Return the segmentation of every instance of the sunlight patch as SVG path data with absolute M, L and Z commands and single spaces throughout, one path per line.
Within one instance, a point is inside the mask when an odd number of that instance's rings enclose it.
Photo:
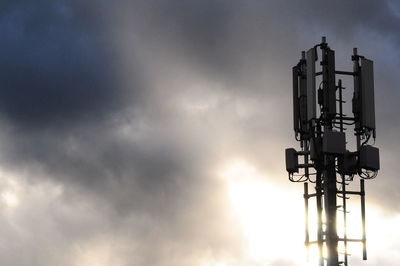
M 4 204 L 8 207 L 13 208 L 18 206 L 19 202 L 18 198 L 17 198 L 16 194 L 10 191 L 6 191 L 2 193 L 1 194 L 1 199 Z
M 241 227 L 243 236 L 246 242 L 245 247 L 247 255 L 252 261 L 258 265 L 272 263 L 281 259 L 290 260 L 295 266 L 298 261 L 305 261 L 305 250 L 303 246 L 303 237 L 302 233 L 303 223 L 302 219 L 304 216 L 302 206 L 301 196 L 297 198 L 290 190 L 286 190 L 275 184 L 267 177 L 258 171 L 255 167 L 243 160 L 233 160 L 222 170 L 219 176 L 226 182 L 227 195 L 230 207 Z M 287 253 L 292 254 L 288 259 Z

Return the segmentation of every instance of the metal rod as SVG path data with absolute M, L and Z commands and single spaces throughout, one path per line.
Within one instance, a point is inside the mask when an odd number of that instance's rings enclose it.
M 340 78 L 338 83 L 339 89 L 339 109 L 340 125 L 340 132 L 343 132 L 343 105 L 342 88 L 343 90 L 342 85 L 342 81 Z
M 314 197 L 317 196 L 317 193 L 310 193 L 309 195 L 308 193 L 308 198 Z
M 298 164 L 299 169 L 300 168 L 304 168 L 308 169 L 310 167 L 314 167 L 314 164 Z
M 309 260 L 309 219 L 308 202 L 308 198 L 309 200 L 308 193 L 308 184 L 306 181 L 304 184 L 304 195 L 305 213 L 305 242 L 307 254 L 307 260 Z
M 347 117 L 343 116 L 342 119 L 344 121 L 353 121 L 356 119 L 352 117 Z
M 335 74 L 342 75 L 346 75 L 353 76 L 358 75 L 354 72 L 346 71 L 335 71 Z M 315 75 L 318 76 L 322 75 L 323 73 L 321 70 L 320 72 L 316 72 Z
M 319 261 L 319 266 L 324 266 L 323 253 L 323 241 L 324 243 L 323 236 L 322 215 L 322 180 L 321 171 L 317 171 L 316 184 L 315 191 L 316 189 L 316 195 L 317 215 L 317 241 L 318 245 Z
M 356 75 L 356 73 L 348 71 L 335 71 L 335 74 L 343 75 L 347 75 L 354 76 Z
M 354 97 L 358 98 L 359 96 L 360 98 L 360 87 L 359 89 L 360 83 L 360 79 L 359 74 L 360 70 L 359 59 L 357 48 L 353 48 L 353 54 L 352 58 L 353 62 L 353 72 L 355 73 L 354 78 Z M 359 114 L 355 114 L 356 124 L 355 123 L 356 139 L 357 151 L 359 151 L 360 145 L 360 123 L 358 118 Z
M 306 150 L 304 151 L 296 151 L 296 154 L 299 155 L 307 155 L 311 152 Z
M 360 181 L 361 203 L 361 207 L 362 223 L 362 235 L 363 253 L 363 260 L 367 260 L 366 238 L 366 231 L 365 212 L 365 188 L 364 181 L 362 178 Z
M 361 192 L 355 191 L 345 191 L 345 192 L 342 190 L 338 190 L 337 193 L 340 194 L 345 194 L 343 193 L 354 195 L 360 195 L 361 197 L 362 193 Z
M 338 266 L 338 249 L 337 251 L 338 244 L 338 240 L 336 224 L 337 203 L 336 196 L 337 192 L 336 187 L 336 179 L 335 162 L 334 157 L 329 155 L 325 155 L 325 162 L 326 168 L 323 175 L 324 177 L 324 200 L 326 219 L 326 241 L 328 256 L 328 262 L 327 266 Z
M 337 205 L 337 200 L 336 193 L 337 195 L 336 179 L 335 158 L 333 155 L 325 154 L 324 157 L 323 185 L 324 193 L 324 202 L 326 221 L 326 231 L 325 235 L 326 239 L 327 255 L 327 266 L 338 266 L 338 239 L 336 223 Z M 329 81 L 333 78 L 329 76 L 332 70 L 331 67 L 335 66 L 328 63 L 330 49 L 326 45 L 322 49 L 322 63 L 321 61 L 323 75 L 322 80 L 323 87 L 326 97 L 334 97 L 336 101 L 336 95 L 329 93 L 329 91 L 337 88 L 332 88 Z M 329 116 L 329 111 L 323 112 L 325 121 L 324 128 L 324 132 L 331 131 L 332 129 L 332 117 Z M 324 103 L 330 102 L 327 99 Z M 335 83 L 332 85 L 336 86 Z
M 341 177 L 342 179 L 342 189 L 341 194 L 343 195 L 342 199 L 343 211 L 343 217 L 344 229 L 343 227 L 344 233 L 344 265 L 346 266 L 348 265 L 347 244 L 347 217 L 346 186 L 346 182 L 345 177 L 342 173 Z M 343 95 L 342 93 L 343 89 L 342 85 L 342 81 L 340 78 L 338 82 L 339 96 L 339 106 L 340 126 L 340 132 L 344 132 L 343 123 Z
M 345 176 L 343 175 L 341 175 L 342 179 L 342 185 L 343 203 L 342 201 L 343 207 L 343 211 L 344 235 L 344 241 L 343 239 L 344 245 L 344 265 L 346 266 L 348 265 L 347 240 L 347 211 L 346 192 L 346 183 Z
M 309 245 L 318 244 L 318 241 L 309 241 Z
M 347 238 L 347 242 L 361 242 L 364 240 L 360 239 L 355 239 Z M 344 241 L 344 238 L 339 238 L 339 241 Z

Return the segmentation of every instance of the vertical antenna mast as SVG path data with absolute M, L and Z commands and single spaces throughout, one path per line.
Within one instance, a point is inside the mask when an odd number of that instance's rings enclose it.
M 301 151 L 297 151 L 292 148 L 286 149 L 286 169 L 289 174 L 289 180 L 293 182 L 304 182 L 304 198 L 306 218 L 305 229 L 305 244 L 307 248 L 313 244 L 318 244 L 319 266 L 329 266 L 348 265 L 348 259 L 347 246 L 348 242 L 360 242 L 363 247 L 363 259 L 367 260 L 365 222 L 365 180 L 375 178 L 380 167 L 379 162 L 379 149 L 369 144 L 371 138 L 376 139 L 374 97 L 373 62 L 358 54 L 356 47 L 352 54 L 353 71 L 336 71 L 335 66 L 335 52 L 329 47 L 324 36 L 321 42 L 302 54 L 299 63 L 293 67 L 293 122 L 296 140 L 300 142 Z M 349 239 L 347 235 L 347 201 L 352 196 L 360 196 L 361 206 L 361 220 L 362 234 L 361 239 Z M 354 89 L 352 101 L 352 116 L 344 114 L 343 86 L 341 78 L 336 85 L 336 75 L 346 75 L 354 77 Z M 315 196 L 317 211 L 317 240 L 310 240 L 308 214 L 310 206 L 309 200 Z M 355 146 L 355 151 L 346 150 L 346 131 L 349 126 L 354 126 Z M 357 175 L 360 179 L 360 191 L 355 191 L 345 189 Z M 337 211 L 343 211 L 343 235 L 338 235 L 337 226 Z M 339 243 L 343 243 L 344 250 L 342 259 L 338 251 Z M 309 183 L 315 184 L 315 193 L 309 193 Z M 299 165 L 299 156 L 303 159 L 304 163 Z M 318 64 L 318 50 L 320 50 L 320 60 Z M 321 71 L 316 70 L 317 65 L 321 66 Z M 316 83 L 317 77 L 321 83 Z M 324 256 L 324 248 L 327 254 Z

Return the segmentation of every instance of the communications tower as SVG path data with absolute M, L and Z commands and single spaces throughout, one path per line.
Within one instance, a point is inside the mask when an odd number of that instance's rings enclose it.
M 300 150 L 289 148 L 285 150 L 286 168 L 291 182 L 304 182 L 304 197 L 306 217 L 305 230 L 305 244 L 307 248 L 311 245 L 317 245 L 319 254 L 319 266 L 331 266 L 348 265 L 347 243 L 352 242 L 361 242 L 363 249 L 363 260 L 367 260 L 365 222 L 365 180 L 375 178 L 380 167 L 379 160 L 379 149 L 374 147 L 376 136 L 374 96 L 373 62 L 358 53 L 355 47 L 351 58 L 353 62 L 353 71 L 340 71 L 335 69 L 335 51 L 330 48 L 324 36 L 322 41 L 307 51 L 302 51 L 300 61 L 293 68 L 293 125 L 296 139 L 300 144 Z M 347 238 L 347 199 L 355 196 L 360 197 L 360 204 L 362 235 L 359 239 Z M 315 198 L 317 213 L 317 226 L 316 239 L 310 239 L 309 228 L 309 202 L 310 198 Z M 353 78 L 353 91 L 351 101 L 346 105 L 344 89 L 341 79 L 336 76 L 349 76 Z M 337 211 L 343 212 L 343 233 L 339 234 L 337 228 Z M 350 184 L 359 178 L 359 189 L 347 189 Z M 344 246 L 344 253 L 338 253 L 338 243 Z M 314 187 L 314 191 L 309 190 L 309 183 Z M 349 114 L 344 113 L 347 109 Z

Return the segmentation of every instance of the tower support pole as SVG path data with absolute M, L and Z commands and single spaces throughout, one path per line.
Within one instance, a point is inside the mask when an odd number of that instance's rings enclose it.
M 336 216 L 337 208 L 337 202 L 336 193 L 337 195 L 336 181 L 335 160 L 333 156 L 327 155 L 325 159 L 325 169 L 323 178 L 324 184 L 324 200 L 326 220 L 326 237 L 327 259 L 327 266 L 338 266 L 338 238 L 336 224 L 337 214 Z
M 322 180 L 321 171 L 317 171 L 316 182 L 316 188 L 315 186 L 316 194 L 317 215 L 317 227 L 318 225 L 317 232 L 317 241 L 318 245 L 319 261 L 319 266 L 324 266 L 323 249 L 323 235 L 322 214 L 323 210 L 322 205 Z

